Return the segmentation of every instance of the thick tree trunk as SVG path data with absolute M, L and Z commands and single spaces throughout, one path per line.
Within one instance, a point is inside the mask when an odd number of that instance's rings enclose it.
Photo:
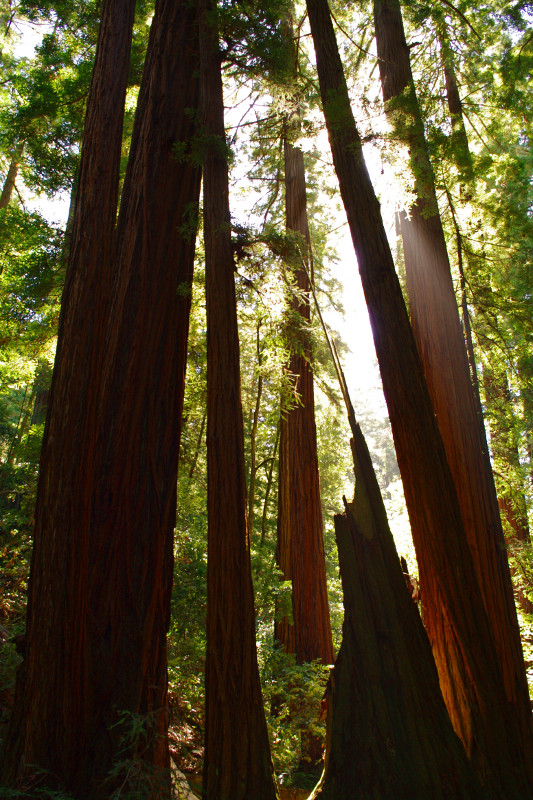
M 326 0 L 308 0 L 307 5 L 315 47 L 321 93 L 333 158 L 352 235 L 369 312 L 380 369 L 419 560 L 420 578 L 424 585 L 424 612 L 445 700 L 453 722 L 484 785 L 487 795 L 518 799 L 530 795 L 532 786 L 514 708 L 507 699 L 483 604 L 480 597 L 472 557 L 466 543 L 459 504 L 416 347 L 376 199 L 362 155 L 362 147 L 351 110 L 343 71 Z
M 7 773 L 12 780 L 36 766 L 45 771 L 41 781 L 55 780 L 79 798 L 109 797 L 119 785 L 133 794 L 135 774 L 154 796 L 168 794 L 166 731 L 166 643 L 172 575 L 172 536 L 189 305 L 183 286 L 191 284 L 195 228 L 184 234 L 185 215 L 199 197 L 199 168 L 175 159 L 173 145 L 191 138 L 193 124 L 187 110 L 197 105 L 197 83 L 192 78 L 198 61 L 194 11 L 187 4 L 160 0 L 156 5 L 141 88 L 118 225 L 117 248 L 113 255 L 122 116 L 134 2 L 105 4 L 89 106 L 70 257 L 37 500 L 35 543 L 30 584 L 27 655 L 18 681 L 15 713 L 8 744 Z M 126 764 L 110 780 L 105 777 L 120 758 Z M 132 725 L 141 726 L 142 732 L 131 739 Z
M 110 280 L 111 252 L 117 205 L 122 128 L 135 0 L 107 0 L 103 5 L 94 70 L 88 102 L 80 170 L 79 193 L 64 292 L 48 418 L 43 441 L 36 511 L 35 536 L 29 590 L 26 655 L 18 677 L 14 712 L 6 745 L 4 776 L 9 784 L 35 764 L 72 786 L 77 766 L 73 751 L 77 746 L 78 734 L 71 732 L 77 724 L 86 725 L 79 707 L 82 692 L 77 688 L 82 669 L 72 644 L 72 626 L 76 611 L 70 612 L 70 596 L 78 583 L 75 562 L 86 570 L 86 556 L 73 542 L 71 530 L 77 531 L 90 514 L 83 486 L 90 468 L 86 461 L 90 454 L 87 429 L 95 430 L 95 394 L 102 351 Z
M 379 65 L 387 113 L 398 134 L 408 144 L 415 181 L 416 201 L 409 215 L 401 214 L 401 228 L 412 326 L 458 496 L 465 529 L 490 627 L 498 655 L 509 701 L 515 707 L 525 741 L 532 738 L 529 696 L 505 544 L 486 440 L 480 425 L 443 231 L 438 208 L 433 175 L 411 72 L 408 47 L 405 39 L 399 0 L 375 0 L 374 9 Z M 452 102 L 455 120 L 460 108 Z
M 88 585 L 94 611 L 88 626 L 92 662 L 100 664 L 100 691 L 119 709 L 144 717 L 148 732 L 131 749 L 155 770 L 153 792 L 157 795 L 157 770 L 169 768 L 166 734 L 168 730 L 166 639 L 170 618 L 170 599 L 173 575 L 173 534 L 176 510 L 176 490 L 201 168 L 190 158 L 176 159 L 175 144 L 189 146 L 195 131 L 194 111 L 199 104 L 197 13 L 188 0 L 158 0 L 150 34 L 117 226 L 116 282 L 103 367 L 98 447 L 102 450 L 91 525 L 98 534 L 93 540 Z M 116 730 L 115 745 L 120 748 L 119 737 L 128 723 Z M 102 574 L 110 577 L 102 587 Z M 166 775 L 162 787 L 166 794 Z
M 312 797 L 321 800 L 352 800 L 359 798 L 378 800 L 468 800 L 485 797 L 450 722 L 440 689 L 431 649 L 416 606 L 407 589 L 367 447 L 359 427 L 352 424 L 354 437 L 352 444 L 356 482 L 355 496 L 344 515 L 334 517 L 344 597 L 343 641 L 327 689 L 328 743 L 324 776 Z
M 232 249 L 220 50 L 215 22 L 216 7 L 208 0 L 201 0 L 201 55 L 202 125 L 207 146 L 204 161 L 204 227 L 206 274 L 207 332 L 207 412 L 208 515 L 207 619 L 205 758 L 204 765 L 203 797 L 215 800 L 274 800 L 276 796 L 258 670 L 255 637 L 255 620 L 247 523 L 243 423 L 240 387 L 239 349 L 234 278 L 235 268 Z
M 282 415 L 280 441 L 277 560 L 286 580 L 292 580 L 293 624 L 285 618 L 276 623 L 275 638 L 301 662 L 320 659 L 326 664 L 333 662 L 334 657 L 328 604 L 314 404 L 312 356 L 305 328 L 310 319 L 309 286 L 310 262 L 310 241 L 306 205 L 306 185 L 303 153 L 286 138 L 284 144 L 287 229 L 299 236 L 299 256 L 305 265 L 294 268 L 294 291 L 291 301 L 292 312 L 299 321 L 295 327 L 294 335 L 300 339 L 299 346 L 288 343 L 292 351 L 288 369 L 293 395 L 291 408 Z

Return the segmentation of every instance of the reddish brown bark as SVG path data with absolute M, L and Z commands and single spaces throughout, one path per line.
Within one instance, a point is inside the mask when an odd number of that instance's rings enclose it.
M 15 713 L 8 744 L 7 773 L 11 782 L 40 767 L 42 783 L 57 782 L 78 797 L 107 798 L 119 784 L 133 791 L 122 773 L 106 781 L 106 774 L 117 758 L 137 758 L 146 768 L 141 779 L 152 783 L 152 794 L 166 793 L 166 776 L 159 771 L 168 764 L 166 741 L 166 635 L 172 574 L 172 537 L 189 300 L 179 289 L 191 281 L 195 234 L 185 236 L 181 228 L 189 205 L 199 201 L 199 168 L 174 158 L 173 145 L 192 136 L 191 110 L 197 102 L 194 70 L 198 60 L 193 10 L 184 2 L 158 1 L 152 25 L 114 248 L 121 131 L 134 2 L 105 2 L 89 103 L 71 249 L 39 483 L 29 605 L 27 656 L 18 681 Z M 146 732 L 128 747 L 121 737 L 128 732 L 128 715 L 142 715 Z
M 83 491 L 88 451 L 86 431 L 90 424 L 94 432 L 94 406 L 92 384 L 97 376 L 106 317 L 111 251 L 117 204 L 123 114 L 135 2 L 131 0 L 108 0 L 103 6 L 93 77 L 88 101 L 79 180 L 80 187 L 63 299 L 49 414 L 43 442 L 36 512 L 35 538 L 30 581 L 27 630 L 27 655 L 19 674 L 14 713 L 7 742 L 4 775 L 12 782 L 28 764 L 35 764 L 68 781 L 76 767 L 72 752 L 77 738 L 69 732 L 70 720 L 79 720 L 78 665 L 72 643 L 72 620 L 69 599 L 74 587 L 69 585 L 75 562 L 86 559 L 73 545 L 67 533 L 90 513 Z M 58 699 L 64 694 L 62 710 L 57 707 Z M 67 617 L 58 622 L 59 608 Z
M 472 554 L 482 597 L 499 659 L 508 699 L 515 708 L 525 739 L 531 740 L 531 714 L 528 689 L 504 539 L 486 441 L 479 423 L 478 409 L 471 381 L 467 354 L 454 291 L 446 245 L 438 208 L 433 175 L 411 72 L 409 54 L 398 0 L 375 0 L 374 6 L 377 44 L 384 99 L 387 111 L 409 148 L 417 198 L 408 216 L 401 214 L 401 228 L 412 326 L 458 496 L 469 547 Z M 451 104 L 456 115 L 459 110 L 457 104 Z
M 326 766 L 321 782 L 313 797 L 323 800 L 353 800 L 359 798 L 378 800 L 448 800 L 452 798 L 468 800 L 485 797 L 450 722 L 442 696 L 430 647 L 418 610 L 408 591 L 397 555 L 370 457 L 362 434 L 354 419 L 352 447 L 356 482 L 355 495 L 344 515 L 334 517 L 344 597 L 343 641 L 328 685 L 327 698 L 328 724 Z
M 309 286 L 310 262 L 310 240 L 307 215 L 305 169 L 302 151 L 285 138 L 284 147 L 287 228 L 299 236 L 299 256 L 305 267 L 296 266 L 294 270 L 294 291 L 291 301 L 292 313 L 301 320 L 294 327 L 294 335 L 301 341 L 288 343 L 292 351 L 288 369 L 292 390 L 291 407 L 281 418 L 279 475 L 277 560 L 286 580 L 291 580 L 293 623 L 285 618 L 275 624 L 275 638 L 301 662 L 320 659 L 327 664 L 333 662 L 334 657 L 328 604 L 314 404 L 312 355 L 305 328 L 310 319 Z
M 274 800 L 276 795 L 258 672 L 255 636 L 255 621 L 247 523 L 243 424 L 240 384 L 239 352 L 234 279 L 235 267 L 232 248 L 220 49 L 215 21 L 216 6 L 208 0 L 201 0 L 201 116 L 206 146 L 204 161 L 204 229 L 206 276 L 207 338 L 207 426 L 208 526 L 206 695 L 205 751 L 203 797 L 215 800 Z
M 484 607 L 480 597 L 472 557 L 467 546 L 458 499 L 434 413 L 376 199 L 362 155 L 362 147 L 351 110 L 346 83 L 326 0 L 308 0 L 307 5 L 316 54 L 320 87 L 332 153 L 357 257 L 368 309 L 417 551 L 425 556 L 419 562 L 425 613 L 444 698 L 454 726 L 466 744 L 467 753 L 485 786 L 486 795 L 516 800 L 531 793 L 532 781 L 515 710 L 507 698 Z

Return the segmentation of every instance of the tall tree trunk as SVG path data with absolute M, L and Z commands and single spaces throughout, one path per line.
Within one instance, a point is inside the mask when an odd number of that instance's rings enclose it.
M 25 140 L 21 140 L 15 147 L 14 151 L 8 170 L 2 189 L 0 196 L 0 210 L 6 208 L 8 206 L 11 199 L 19 169 L 25 144 Z
M 191 280 L 194 251 L 194 225 L 189 237 L 183 234 L 184 215 L 199 195 L 199 168 L 176 161 L 172 146 L 191 137 L 193 124 L 186 109 L 195 108 L 197 84 L 192 78 L 198 60 L 193 11 L 185 2 L 158 1 L 148 47 L 118 225 L 117 249 L 113 252 L 122 120 L 134 2 L 110 1 L 104 7 L 87 120 L 58 350 L 41 463 L 29 603 L 27 655 L 18 680 L 15 711 L 8 741 L 7 773 L 11 781 L 36 767 L 44 771 L 43 782 L 54 778 L 78 798 L 108 798 L 119 785 L 132 792 L 137 788 L 123 771 L 105 780 L 114 760 L 126 759 L 125 771 L 144 766 L 138 780 L 150 782 L 152 796 L 167 794 L 166 701 L 166 640 L 172 576 L 172 537 L 189 300 L 178 288 Z M 142 723 L 142 734 L 131 740 L 132 717 Z
M 357 257 L 371 324 L 418 556 L 421 580 L 424 584 L 424 615 L 448 712 L 489 795 L 518 799 L 531 793 L 532 784 L 514 707 L 507 701 L 500 669 L 479 591 L 472 558 L 466 543 L 458 499 L 439 432 L 380 213 L 364 161 L 361 142 L 351 110 L 346 83 L 326 0 L 308 0 L 307 5 L 316 54 L 321 94 L 332 153 Z
M 286 227 L 297 236 L 291 307 L 291 312 L 297 321 L 292 327 L 298 343 L 288 342 L 291 353 L 288 371 L 292 389 L 292 405 L 281 417 L 279 475 L 277 560 L 286 580 L 291 580 L 293 623 L 284 618 L 276 623 L 275 637 L 288 652 L 293 652 L 299 662 L 321 659 L 325 664 L 333 663 L 334 656 L 328 603 L 314 403 L 312 353 L 306 329 L 310 320 L 310 294 L 311 254 L 307 213 L 306 182 L 303 152 L 290 141 L 299 126 L 293 119 L 286 124 L 284 143 Z
M 343 641 L 327 688 L 327 749 L 324 776 L 311 797 L 322 800 L 352 800 L 359 798 L 378 800 L 470 800 L 485 797 L 452 726 L 443 700 L 429 643 L 418 610 L 407 589 L 388 523 L 379 488 L 365 441 L 352 413 L 352 446 L 356 484 L 354 500 L 347 507 L 346 514 L 334 517 L 344 597 Z
M 203 797 L 214 800 L 273 800 L 276 796 L 258 671 L 255 636 L 255 620 L 246 509 L 243 421 L 241 399 L 238 337 L 234 277 L 235 267 L 232 248 L 220 49 L 215 19 L 216 7 L 210 0 L 201 0 L 201 116 L 206 145 L 204 161 L 204 226 L 206 277 L 207 337 L 207 412 L 208 532 L 205 760 L 204 765 Z
M 401 228 L 412 326 L 458 496 L 469 548 L 473 558 L 481 594 L 498 655 L 508 700 L 515 708 L 525 742 L 532 737 L 529 696 L 507 556 L 486 440 L 483 436 L 470 377 L 469 365 L 454 291 L 446 245 L 438 208 L 433 175 L 411 72 L 409 54 L 398 0 L 374 0 L 374 10 L 379 63 L 386 111 L 397 133 L 408 145 L 417 198 L 408 215 L 401 215 Z
M 6 745 L 4 776 L 8 783 L 22 776 L 33 763 L 71 786 L 75 781 L 76 759 L 71 757 L 79 735 L 70 733 L 75 725 L 85 726 L 79 706 L 78 684 L 81 667 L 72 644 L 72 619 L 69 597 L 78 580 L 74 561 L 84 570 L 88 567 L 82 550 L 74 546 L 70 536 L 89 515 L 89 502 L 82 488 L 90 469 L 86 459 L 91 456 L 86 431 L 95 429 L 95 388 L 97 384 L 105 327 L 111 265 L 111 253 L 117 205 L 122 129 L 135 0 L 107 0 L 103 5 L 94 69 L 88 101 L 81 160 L 78 201 L 64 291 L 50 404 L 42 448 L 36 511 L 35 535 L 29 589 L 26 656 L 18 675 L 14 711 Z

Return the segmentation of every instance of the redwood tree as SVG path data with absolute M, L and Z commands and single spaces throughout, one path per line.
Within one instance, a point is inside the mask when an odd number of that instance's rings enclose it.
M 36 775 L 45 783 L 57 782 L 77 797 L 106 798 L 120 785 L 132 792 L 133 758 L 152 794 L 165 793 L 168 778 L 158 772 L 168 766 L 166 739 L 166 637 L 172 575 L 172 538 L 189 301 L 185 288 L 191 281 L 195 230 L 186 230 L 186 212 L 198 201 L 200 170 L 190 161 L 175 159 L 174 145 L 191 139 L 193 123 L 190 111 L 197 105 L 197 38 L 194 9 L 186 2 L 157 1 L 148 47 L 118 223 L 115 231 L 123 112 L 134 5 L 131 0 L 107 0 L 103 6 L 97 53 L 88 106 L 70 254 L 38 490 L 27 630 L 27 653 L 18 678 L 14 714 L 8 738 L 5 774 L 9 783 L 20 783 Z M 130 725 L 136 717 L 142 733 L 132 739 Z M 122 772 L 118 769 L 117 759 L 127 759 Z
M 326 0 L 308 0 L 307 5 L 316 54 L 321 94 L 333 159 L 358 261 L 369 314 L 417 551 L 421 578 L 424 583 L 424 615 L 448 711 L 488 795 L 518 799 L 532 792 L 529 757 L 524 751 L 515 709 L 507 698 L 483 603 L 480 596 L 472 557 L 467 546 L 458 499 L 434 413 L 374 191 L 364 163 L 361 141 L 353 119 L 346 83 Z
M 280 437 L 277 560 L 286 580 L 292 583 L 292 624 L 286 617 L 276 623 L 275 638 L 300 661 L 322 660 L 324 664 L 333 663 L 334 656 L 328 605 L 314 403 L 312 353 L 307 329 L 310 321 L 310 277 L 312 273 L 312 257 L 307 213 L 306 180 L 303 153 L 293 141 L 299 130 L 297 111 L 286 119 L 284 130 L 285 204 L 287 230 L 295 234 L 295 254 L 290 306 L 293 321 L 291 338 L 287 343 L 291 354 L 288 367 L 288 375 L 291 387 L 290 408 L 282 415 Z M 287 28 L 292 41 L 292 23 Z
M 470 800 L 485 797 L 452 726 L 443 700 L 429 643 L 416 606 L 407 588 L 388 523 L 381 495 L 365 441 L 349 405 L 356 484 L 353 502 L 346 505 L 346 514 L 334 517 L 344 597 L 343 641 L 327 688 L 327 748 L 324 774 L 312 797 L 322 800 L 352 800 L 359 798 L 378 800 Z
M 526 739 L 531 739 L 531 710 L 512 587 L 498 505 L 485 436 L 479 422 L 478 406 L 472 385 L 466 348 L 454 291 L 445 239 L 438 208 L 434 180 L 410 66 L 409 49 L 405 39 L 399 0 L 374 0 L 374 12 L 379 63 L 385 105 L 398 136 L 408 145 L 415 182 L 416 200 L 409 213 L 400 215 L 406 275 L 412 326 L 458 496 L 468 543 L 472 556 L 484 605 L 499 659 L 508 699 L 514 705 Z M 452 104 L 455 120 L 459 109 L 452 91 Z M 448 66 L 448 87 L 452 89 Z
M 255 636 L 255 620 L 246 509 L 243 419 L 241 401 L 239 353 L 234 277 L 235 267 L 232 247 L 220 48 L 218 38 L 216 5 L 209 0 L 200 0 L 201 98 L 201 122 L 204 147 L 204 230 L 206 277 L 207 341 L 207 432 L 208 522 L 206 697 L 205 746 L 203 797 L 210 800 L 274 800 L 276 796 L 258 669 Z

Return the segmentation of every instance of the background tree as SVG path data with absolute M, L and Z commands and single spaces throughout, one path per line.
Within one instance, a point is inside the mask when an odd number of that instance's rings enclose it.
M 305 167 L 303 154 L 295 142 L 300 127 L 298 119 L 300 112 L 298 100 L 295 96 L 296 108 L 285 117 L 283 137 L 286 223 L 287 231 L 294 233 L 294 264 L 290 264 L 291 272 L 290 323 L 291 340 L 288 344 L 291 356 L 288 366 L 289 388 L 289 407 L 282 413 L 280 425 L 280 446 L 277 559 L 285 578 L 292 581 L 292 621 L 285 618 L 277 622 L 275 636 L 288 652 L 293 652 L 299 661 L 322 660 L 324 664 L 332 663 L 334 657 L 330 625 L 324 557 L 323 530 L 314 405 L 312 351 L 307 329 L 310 318 L 310 280 L 313 273 L 311 244 L 307 214 Z M 295 47 L 292 18 L 285 25 L 294 61 L 294 72 L 297 72 L 297 51 Z

